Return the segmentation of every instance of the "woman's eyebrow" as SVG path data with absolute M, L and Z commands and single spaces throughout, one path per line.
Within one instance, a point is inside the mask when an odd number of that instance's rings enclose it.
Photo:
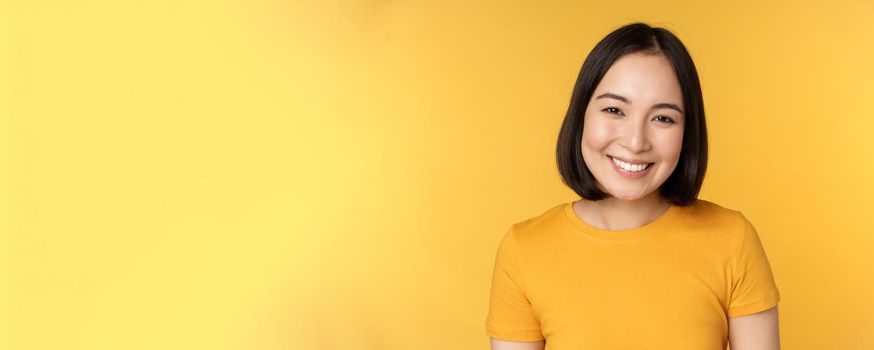
M 653 106 L 652 109 L 672 109 L 682 114 L 684 113 L 680 107 L 673 103 L 658 103 Z
M 629 100 L 625 97 L 615 94 L 608 92 L 606 92 L 596 97 L 596 99 L 606 98 L 610 98 L 618 100 L 628 104 L 630 104 Z
M 596 99 L 606 98 L 610 98 L 618 100 L 623 102 L 627 104 L 631 104 L 628 98 L 609 92 L 607 92 L 597 96 Z M 677 105 L 673 103 L 658 103 L 653 105 L 652 109 L 672 109 L 677 111 L 682 114 L 683 112 L 681 108 Z

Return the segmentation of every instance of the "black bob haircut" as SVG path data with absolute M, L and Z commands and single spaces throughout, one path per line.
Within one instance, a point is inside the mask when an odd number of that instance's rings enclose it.
M 708 143 L 702 93 L 697 72 L 692 59 L 682 42 L 669 30 L 640 23 L 630 23 L 611 32 L 595 46 L 584 61 L 571 96 L 570 104 L 558 137 L 556 156 L 558 168 L 563 182 L 584 199 L 596 201 L 611 196 L 597 188 L 595 179 L 584 162 L 581 151 L 581 140 L 586 109 L 593 93 L 607 71 L 618 58 L 630 53 L 661 54 L 669 60 L 678 79 L 682 92 L 684 107 L 684 133 L 678 165 L 659 189 L 661 196 L 676 205 L 684 206 L 694 203 L 702 185 L 706 169 L 708 154 Z

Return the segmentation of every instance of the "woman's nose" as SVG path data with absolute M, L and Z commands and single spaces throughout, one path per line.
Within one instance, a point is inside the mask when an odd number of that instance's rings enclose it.
M 647 132 L 646 126 L 644 122 L 634 122 L 629 124 L 625 131 L 625 135 L 623 139 L 623 146 L 629 150 L 630 152 L 637 153 L 649 150 L 651 146 Z

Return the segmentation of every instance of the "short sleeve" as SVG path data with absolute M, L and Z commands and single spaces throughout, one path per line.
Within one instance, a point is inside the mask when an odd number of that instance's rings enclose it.
M 512 226 L 504 235 L 498 247 L 494 265 L 490 296 L 489 309 L 486 321 L 487 334 L 493 338 L 511 341 L 535 341 L 544 339 L 541 332 L 540 323 L 525 293 L 520 251 L 515 231 Z
M 740 240 L 736 248 L 731 296 L 727 313 L 727 317 L 738 317 L 748 315 L 767 310 L 777 305 L 780 299 L 779 291 L 776 285 L 770 265 L 758 234 L 754 227 L 742 213 L 738 212 L 740 231 Z

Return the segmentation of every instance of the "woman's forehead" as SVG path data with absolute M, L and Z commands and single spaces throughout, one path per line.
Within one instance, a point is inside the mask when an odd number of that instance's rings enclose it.
M 616 60 L 603 77 L 595 91 L 593 97 L 607 92 L 626 97 L 632 105 L 636 100 L 645 103 L 654 102 L 658 103 L 666 102 L 682 104 L 682 91 L 678 80 L 670 61 L 663 54 L 644 54 L 637 53 L 625 55 Z

